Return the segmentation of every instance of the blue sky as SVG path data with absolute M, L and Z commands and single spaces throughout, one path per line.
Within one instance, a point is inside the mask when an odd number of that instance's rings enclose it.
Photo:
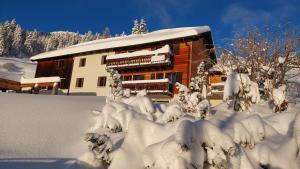
M 207 25 L 211 27 L 214 41 L 217 46 L 223 46 L 227 39 L 231 39 L 236 31 L 240 31 L 250 26 L 263 26 L 290 22 L 298 27 L 300 26 L 300 0 L 248 0 L 241 1 L 233 0 L 123 0 L 59 0 L 0 0 L 0 22 L 15 18 L 22 27 L 29 30 L 37 29 L 39 31 L 43 31 L 47 32 L 63 30 L 85 32 L 89 30 L 96 32 L 101 32 L 106 25 L 110 27 L 112 34 L 124 32 L 130 33 L 134 19 L 143 17 L 147 20 L 149 31 L 165 28 L 190 26 Z

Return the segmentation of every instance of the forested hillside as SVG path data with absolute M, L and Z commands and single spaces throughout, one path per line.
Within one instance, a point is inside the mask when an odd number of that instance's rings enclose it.
M 18 24 L 17 24 L 16 20 L 10 20 L 0 24 L 0 57 L 13 57 L 24 58 L 32 56 L 42 52 L 53 50 L 84 42 L 104 38 L 110 37 L 110 31 L 108 27 L 104 29 L 103 33 L 97 33 L 93 34 L 90 30 L 82 35 L 77 32 L 57 31 L 59 32 L 40 32 L 36 30 L 32 31 L 25 30 Z

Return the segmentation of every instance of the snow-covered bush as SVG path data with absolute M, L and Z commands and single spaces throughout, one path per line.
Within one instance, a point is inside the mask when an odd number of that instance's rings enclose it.
M 176 103 L 180 106 L 182 111 L 188 114 L 197 118 L 203 119 L 209 114 L 210 108 L 210 102 L 209 104 L 208 100 L 204 99 L 201 93 L 197 92 L 190 92 L 190 90 L 185 86 L 177 82 L 176 85 L 179 91 L 179 94 L 175 100 L 175 104 Z
M 277 88 L 274 88 L 272 91 L 272 98 L 271 100 L 274 105 L 274 109 L 273 107 L 274 112 L 280 112 L 286 110 L 288 106 L 288 101 L 286 95 L 286 85 L 283 85 Z
M 260 96 L 258 86 L 255 82 L 251 81 L 247 73 L 245 72 L 241 73 L 233 72 L 235 71 L 230 71 L 225 83 L 224 89 L 223 100 L 225 101 L 232 100 L 233 102 L 234 110 L 237 111 L 243 111 L 249 109 L 251 103 L 258 103 L 260 100 Z
M 85 138 L 85 142 L 86 141 L 90 143 L 88 147 L 89 147 L 89 149 L 94 155 L 97 160 L 103 161 L 109 164 L 111 161 L 111 157 L 110 159 L 109 154 L 112 150 L 112 141 L 106 134 L 102 135 L 95 133 L 87 133 Z
M 190 85 L 189 88 L 177 82 L 176 85 L 175 83 L 177 89 L 179 90 L 179 94 L 175 100 L 176 103 L 181 107 L 182 111 L 197 118 L 199 118 L 203 119 L 209 114 L 210 108 L 210 104 L 208 100 L 206 100 L 207 92 L 208 74 L 205 70 L 205 63 L 201 62 L 197 68 L 197 75 L 191 79 Z

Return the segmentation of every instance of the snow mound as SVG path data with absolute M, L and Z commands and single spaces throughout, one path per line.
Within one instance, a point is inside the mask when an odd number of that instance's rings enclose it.
M 237 169 L 250 169 L 272 167 L 270 168 L 295 169 L 299 168 L 297 160 L 299 159 L 298 151 L 299 149 L 299 116 L 295 112 L 298 103 L 291 109 L 280 114 L 274 114 L 267 103 L 262 103 L 257 106 L 252 106 L 248 112 L 240 113 L 227 109 L 225 103 L 211 109 L 215 113 L 205 120 L 200 120 L 182 111 L 179 105 L 173 103 L 163 107 L 150 102 L 146 104 L 142 101 L 145 96 L 138 96 L 139 104 L 130 104 L 130 101 L 115 101 L 107 103 L 97 118 L 104 119 L 103 125 L 95 128 L 94 132 L 103 135 L 108 135 L 112 141 L 102 145 L 109 145 L 113 141 L 113 150 L 104 155 L 101 155 L 102 160 L 97 161 L 103 163 L 107 158 L 109 162 L 104 168 L 115 169 L 124 168 L 137 169 L 142 168 L 165 169 L 169 168 L 176 169 L 188 168 Z M 150 106 L 154 110 L 150 112 L 139 108 L 142 104 Z M 97 159 L 96 155 L 89 159 Z M 133 96 L 128 100 L 134 100 Z M 119 127 L 122 130 L 115 130 Z
M 85 153 L 88 145 L 84 140 L 85 134 L 95 124 L 95 116 L 90 111 L 101 108 L 105 103 L 105 98 L 89 96 L 58 96 L 36 95 L 24 94 L 0 93 L 0 169 L 40 169 L 44 168 L 51 169 L 70 169 L 79 168 L 79 157 Z M 86 164 L 84 161 L 80 164 Z

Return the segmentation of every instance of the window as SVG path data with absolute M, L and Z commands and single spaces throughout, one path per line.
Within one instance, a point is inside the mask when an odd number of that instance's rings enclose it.
M 164 78 L 164 74 L 162 73 L 157 73 L 156 75 L 156 79 L 163 79 Z
M 227 77 L 221 77 L 221 81 L 226 81 Z
M 172 84 L 175 84 L 177 82 L 182 83 L 182 72 L 177 72 L 175 73 L 166 73 L 166 78 L 168 78 L 171 83 L 172 81 Z
M 166 73 L 165 78 L 168 78 L 170 82 L 171 80 L 172 82 L 172 74 L 170 73 Z
M 132 80 L 132 76 L 130 75 L 128 76 L 124 76 L 123 79 L 124 81 L 128 81 Z
M 101 64 L 106 64 L 106 61 L 107 55 L 103 55 L 101 59 Z
M 64 64 L 64 60 L 59 60 L 58 62 L 58 66 L 59 68 L 63 68 Z
M 83 87 L 84 79 L 85 78 L 77 78 L 76 81 L 76 87 Z
M 152 76 L 149 78 L 154 79 L 155 79 L 155 74 L 154 73 L 150 75 Z
M 133 80 L 144 80 L 144 75 L 134 75 L 133 78 Z
M 100 77 L 98 77 L 97 87 L 98 85 L 98 87 L 102 87 L 106 86 L 106 77 L 104 76 Z
M 177 83 L 175 82 L 182 83 L 182 72 L 177 72 L 173 74 L 172 79 L 172 83 L 174 84 Z
M 79 62 L 79 67 L 84 67 L 86 63 L 86 58 L 81 58 Z

